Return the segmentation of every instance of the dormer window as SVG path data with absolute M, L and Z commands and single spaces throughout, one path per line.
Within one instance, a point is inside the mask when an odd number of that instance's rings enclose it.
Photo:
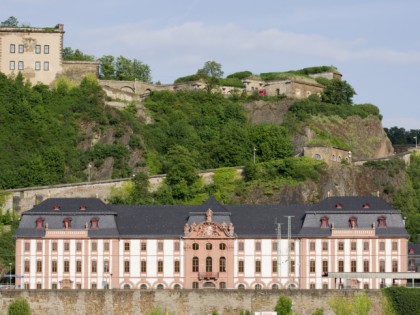
M 44 228 L 44 219 L 40 217 L 40 219 L 39 217 L 36 221 L 36 229 L 40 229 Z
M 67 229 L 71 228 L 71 223 L 72 219 L 70 218 L 65 218 L 63 221 L 63 226 L 66 230 Z
M 321 228 L 329 228 L 328 218 L 329 219 L 327 216 L 325 216 L 321 218 Z
M 93 218 L 92 218 L 90 222 L 91 224 L 91 229 L 97 229 L 99 226 L 98 221 L 99 223 L 99 219 L 95 217 Z
M 86 209 L 86 205 L 83 205 L 83 204 L 79 206 L 79 210 L 81 211 L 85 211 Z
M 357 218 L 353 216 L 353 218 L 352 216 L 349 220 L 349 224 L 350 228 L 354 229 L 355 228 L 358 226 L 357 223 Z
M 385 216 L 382 216 L 378 218 L 378 226 L 379 228 L 383 228 L 387 227 L 386 218 Z
M 414 248 L 410 248 L 409 250 L 409 254 L 414 254 L 415 253 Z
M 337 203 L 335 206 L 336 209 L 342 209 L 342 204 L 341 203 Z
M 369 209 L 370 208 L 370 204 L 368 203 L 364 203 L 362 206 L 363 209 Z
M 59 211 L 60 209 L 60 205 L 59 205 L 55 204 L 57 205 L 53 205 L 52 210 L 55 211 Z

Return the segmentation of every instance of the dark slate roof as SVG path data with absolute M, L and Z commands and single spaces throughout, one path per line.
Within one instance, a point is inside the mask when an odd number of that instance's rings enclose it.
M 314 204 L 311 210 L 314 211 L 341 211 L 339 212 L 348 211 L 353 211 L 351 212 L 360 211 L 396 211 L 393 207 L 382 199 L 378 197 L 372 196 L 336 196 L 332 197 L 329 197 L 321 201 L 317 204 Z M 363 205 L 369 205 L 369 208 L 364 208 Z M 336 207 L 339 203 L 342 207 L 340 208 Z
M 25 214 L 41 213 L 61 213 L 65 214 L 70 212 L 83 213 L 79 206 L 83 206 L 86 208 L 85 212 L 94 213 L 109 213 L 111 210 L 108 205 L 107 205 L 98 198 L 50 198 L 35 206 L 30 210 L 25 212 Z M 52 209 L 56 206 L 61 208 L 57 211 Z

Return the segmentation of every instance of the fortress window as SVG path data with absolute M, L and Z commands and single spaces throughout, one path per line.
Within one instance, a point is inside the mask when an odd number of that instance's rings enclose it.
M 44 45 L 44 54 L 49 54 L 49 45 Z
M 382 216 L 378 218 L 378 227 L 381 228 L 385 228 L 387 227 L 386 218 L 385 216 Z
M 36 45 L 35 48 L 35 52 L 36 54 L 40 54 L 41 52 L 41 45 Z
M 23 44 L 19 44 L 18 48 L 18 52 L 20 53 L 24 53 L 24 45 Z
M 321 158 L 323 157 L 319 154 L 317 153 L 313 155 L 313 158 L 319 160 L 323 159 Z
M 15 44 L 10 44 L 10 53 L 15 53 Z
M 10 61 L 9 64 L 9 69 L 11 70 L 15 70 L 15 61 Z
M 35 69 L 36 71 L 40 71 L 41 69 L 41 62 L 40 61 L 36 61 L 35 64 Z
M 23 61 L 19 61 L 18 64 L 18 70 L 24 70 L 24 62 Z
M 47 61 L 45 62 L 44 63 L 44 68 L 43 66 L 44 70 L 45 71 L 49 71 L 49 62 Z

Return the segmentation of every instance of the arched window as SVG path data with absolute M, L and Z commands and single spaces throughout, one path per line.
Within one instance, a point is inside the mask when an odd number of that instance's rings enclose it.
M 91 224 L 91 229 L 97 229 L 99 226 L 98 221 L 99 223 L 99 219 L 95 217 L 93 218 L 92 218 L 90 222 Z
M 145 284 L 141 284 L 140 289 L 143 290 L 147 290 L 147 285 Z
M 328 219 L 330 219 L 326 216 L 325 216 L 321 218 L 321 228 L 329 228 L 329 224 Z
M 239 284 L 238 286 L 238 290 L 242 290 L 246 288 L 245 287 L 244 284 Z
M 207 243 L 206 246 L 206 250 L 211 250 L 212 248 L 212 244 L 211 243 Z
M 350 216 L 349 222 L 349 226 L 350 228 L 354 228 L 358 227 L 357 220 L 357 218 L 353 216 L 351 218 Z
M 226 282 L 220 282 L 220 286 L 219 284 L 220 289 L 225 289 L 226 287 Z
M 157 287 L 158 290 L 164 289 L 164 288 L 163 284 L 158 284 Z
M 212 257 L 207 257 L 206 260 L 206 272 L 212 272 Z
M 70 218 L 65 218 L 63 221 L 63 226 L 66 230 L 67 229 L 71 228 L 71 223 L 72 219 Z
M 181 286 L 179 284 L 175 284 L 173 288 L 176 290 L 182 289 L 181 288 Z
M 277 284 L 273 284 L 271 288 L 274 290 L 278 290 L 279 289 L 279 285 Z
M 198 250 L 199 248 L 199 244 L 197 243 L 193 243 L 192 248 L 194 250 Z
M 256 289 L 254 290 L 261 290 L 262 289 L 262 285 L 260 284 L 256 284 L 254 288 Z
M 197 257 L 193 257 L 192 262 L 192 272 L 198 272 L 199 270 L 199 258 Z
M 386 218 L 385 216 L 380 216 L 378 219 L 378 227 L 381 228 L 385 228 L 387 227 Z
M 40 217 L 36 220 L 36 229 L 40 229 L 44 228 L 44 219 Z
M 313 158 L 319 160 L 323 159 L 322 158 L 322 156 L 318 153 L 317 153 L 313 155 Z
M 224 257 L 220 257 L 219 262 L 219 272 L 226 272 L 226 258 Z
M 226 250 L 226 244 L 224 243 L 220 243 L 219 245 L 219 249 L 222 250 Z
M 131 288 L 130 284 L 124 284 L 123 289 L 131 289 Z

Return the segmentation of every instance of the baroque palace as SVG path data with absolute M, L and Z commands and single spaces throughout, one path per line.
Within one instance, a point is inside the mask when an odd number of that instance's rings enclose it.
M 132 289 L 194 289 L 209 288 L 232 289 L 278 289 L 282 288 L 323 289 L 349 288 L 374 289 L 395 284 L 405 285 L 418 277 L 418 273 L 410 271 L 409 262 L 408 234 L 405 228 L 405 221 L 400 212 L 378 197 L 366 196 L 362 197 L 330 197 L 315 205 L 222 205 L 212 197 L 201 205 L 108 205 L 95 198 L 61 198 L 47 199 L 32 209 L 23 213 L 16 234 L 16 287 L 24 289 L 103 289 L 109 288 Z

